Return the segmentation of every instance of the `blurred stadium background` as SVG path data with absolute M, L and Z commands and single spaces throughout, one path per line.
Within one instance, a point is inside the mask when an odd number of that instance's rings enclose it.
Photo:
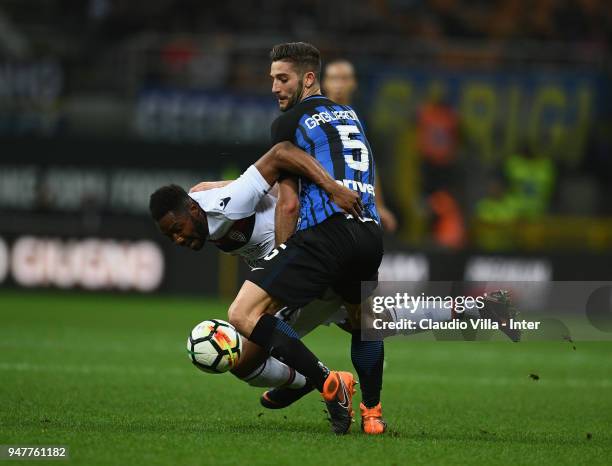
M 234 177 L 268 148 L 269 124 L 278 113 L 270 92 L 268 52 L 273 44 L 289 40 L 308 40 L 320 48 L 325 59 L 346 58 L 355 64 L 359 82 L 355 106 L 365 120 L 375 152 L 387 203 L 400 220 L 397 234 L 389 235 L 382 277 L 405 280 L 442 279 L 572 280 L 610 278 L 612 255 L 612 108 L 609 82 L 612 7 L 604 0 L 501 0 L 497 1 L 417 0 L 335 1 L 332 8 L 326 1 L 227 1 L 219 3 L 169 0 L 1 0 L 0 7 L 0 280 L 3 286 L 187 292 L 230 296 L 239 281 L 241 265 L 209 248 L 198 256 L 175 248 L 157 233 L 146 212 L 149 193 L 171 181 L 187 187 L 198 181 Z

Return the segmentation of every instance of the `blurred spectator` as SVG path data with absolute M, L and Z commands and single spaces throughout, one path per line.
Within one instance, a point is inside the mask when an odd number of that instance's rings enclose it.
M 424 172 L 425 190 L 429 193 L 442 189 L 446 189 L 453 184 L 453 169 L 456 159 L 459 141 L 459 118 L 455 111 L 445 100 L 445 91 L 441 84 L 433 83 L 427 101 L 418 109 L 417 122 L 417 148 L 422 159 Z
M 537 155 L 527 147 L 520 152 L 507 158 L 505 164 L 505 172 L 509 185 L 509 190 L 507 195 L 513 199 L 519 217 L 533 219 L 541 217 L 548 209 L 555 182 L 556 170 L 550 158 L 539 154 Z
M 160 51 L 162 63 L 168 67 L 172 73 L 179 73 L 184 72 L 186 68 L 190 65 L 199 52 L 195 43 L 190 37 L 179 37 L 163 45 Z
M 425 194 L 429 195 L 428 202 L 434 216 L 432 231 L 433 238 L 436 243 L 445 247 L 456 249 L 462 247 L 465 241 L 465 230 L 463 217 L 459 203 L 452 194 L 457 184 L 455 167 L 459 142 L 459 118 L 454 109 L 446 102 L 444 89 L 440 83 L 433 83 L 426 101 L 418 110 L 417 121 L 417 149 L 421 158 L 424 189 Z
M 542 217 L 548 210 L 551 197 L 555 184 L 556 170 L 549 157 L 537 155 L 527 147 L 520 152 L 507 158 L 504 167 L 504 175 L 508 186 L 505 192 L 501 191 L 498 184 L 494 184 L 491 195 L 481 200 L 477 206 L 477 215 L 481 220 L 491 222 L 503 222 L 521 219 L 535 220 Z
M 349 105 L 353 99 L 353 95 L 357 89 L 357 82 L 353 65 L 348 60 L 335 60 L 327 63 L 325 68 L 324 79 L 322 85 L 325 95 L 333 101 L 342 105 Z
M 432 194 L 429 198 L 429 203 L 432 210 L 436 217 L 432 228 L 433 238 L 438 245 L 451 249 L 461 249 L 465 244 L 465 227 L 462 212 L 455 198 L 446 191 L 441 190 Z

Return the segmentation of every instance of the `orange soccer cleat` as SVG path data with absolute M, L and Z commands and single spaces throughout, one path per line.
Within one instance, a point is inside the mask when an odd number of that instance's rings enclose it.
M 372 435 L 378 435 L 383 433 L 386 431 L 387 425 L 382 416 L 382 409 L 380 401 L 374 408 L 368 408 L 362 403 L 360 403 L 361 417 L 361 428 L 364 433 Z
M 330 418 L 331 427 L 333 432 L 337 434 L 345 434 L 349 431 L 353 418 L 352 397 L 355 392 L 354 385 L 357 383 L 351 373 L 340 371 L 331 371 L 325 382 L 322 394 L 325 401 Z

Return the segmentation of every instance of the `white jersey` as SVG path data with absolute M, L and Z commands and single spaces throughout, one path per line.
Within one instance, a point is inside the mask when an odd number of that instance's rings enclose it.
M 268 194 L 270 187 L 255 166 L 251 166 L 236 180 L 223 187 L 188 194 L 191 198 L 195 200 L 206 213 L 210 241 L 223 251 L 230 254 L 242 256 L 248 264 L 252 265 L 270 253 L 274 247 L 275 242 L 274 227 L 274 214 L 276 203 L 276 198 Z
M 254 266 L 272 251 L 275 245 L 274 225 L 274 215 L 276 204 L 276 198 L 268 194 L 270 187 L 257 169 L 252 166 L 236 180 L 224 187 L 189 194 L 206 213 L 209 232 L 209 240 L 224 252 L 242 256 L 249 265 Z M 307 334 L 319 325 L 343 322 L 347 317 L 346 310 L 341 306 L 342 299 L 329 290 L 325 296 L 302 309 L 294 308 L 284 308 L 277 312 L 276 317 L 289 323 L 301 337 Z

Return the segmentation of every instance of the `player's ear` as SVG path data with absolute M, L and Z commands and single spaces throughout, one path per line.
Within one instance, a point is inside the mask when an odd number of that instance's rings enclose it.
M 316 81 L 316 75 L 314 72 L 310 71 L 304 75 L 304 85 L 307 89 L 308 88 L 312 87 Z
M 197 216 L 199 213 L 200 209 L 197 203 L 192 199 L 190 199 L 189 208 L 189 212 L 191 215 L 192 216 Z

